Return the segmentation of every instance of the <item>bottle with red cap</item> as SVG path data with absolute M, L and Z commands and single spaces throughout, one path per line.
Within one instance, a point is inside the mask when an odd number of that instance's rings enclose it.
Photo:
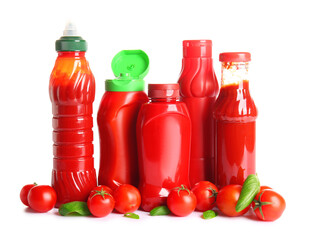
M 231 184 L 242 184 L 249 174 L 255 174 L 256 170 L 255 166 L 256 138 L 255 130 L 256 126 L 257 110 L 249 91 L 249 84 L 248 69 L 251 56 L 249 52 L 230 52 L 228 53 L 221 53 L 219 58 L 222 63 L 221 80 L 221 87 L 219 95 L 216 101 L 214 110 L 215 124 L 215 151 L 216 173 L 216 183 L 219 188 Z
M 191 128 L 191 123 L 188 111 L 185 103 L 179 101 L 179 84 L 149 84 L 148 91 L 149 102 L 142 105 L 137 122 L 137 134 L 140 180 L 139 184 L 142 200 L 141 206 L 143 210 L 149 211 L 158 206 L 166 204 L 166 199 L 170 190 L 183 184 L 189 187 L 189 166 L 190 150 Z
M 216 76 L 213 69 L 212 48 L 212 40 L 187 40 L 183 42 L 183 53 L 182 68 L 179 80 L 180 88 L 180 99 L 186 104 L 191 118 L 192 124 L 191 157 L 190 155 L 190 181 L 191 185 L 203 180 L 214 181 L 214 124 L 213 111 L 214 103 L 219 92 L 219 88 Z

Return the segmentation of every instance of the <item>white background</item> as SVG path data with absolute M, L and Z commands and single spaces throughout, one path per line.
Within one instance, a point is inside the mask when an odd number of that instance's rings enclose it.
M 194 239 L 223 238 L 234 239 L 266 239 L 286 237 L 296 239 L 308 239 L 308 156 L 308 65 L 309 47 L 308 30 L 309 16 L 306 1 L 205 1 L 158 1 L 29 1 L 1 1 L 0 12 L 0 51 L 1 88 L 0 98 L 1 110 L 0 126 L 1 178 L 1 222 L 0 239 L 108 239 L 121 237 L 127 239 Z M 105 218 L 98 219 L 91 217 L 59 217 L 56 210 L 45 214 L 33 213 L 23 206 L 19 199 L 19 192 L 22 186 L 35 181 L 41 184 L 50 184 L 52 164 L 52 117 L 48 89 L 49 77 L 56 58 L 54 43 L 62 34 L 65 23 L 70 19 L 74 20 L 83 38 L 87 40 L 89 47 L 87 57 L 96 79 L 96 99 L 94 103 L 94 120 L 104 89 L 104 79 L 114 77 L 109 64 L 117 52 L 124 49 L 143 49 L 150 57 L 150 70 L 145 80 L 152 83 L 162 83 L 177 82 L 181 67 L 182 39 L 212 39 L 215 71 L 220 81 L 219 53 L 226 51 L 249 51 L 252 55 L 250 70 L 250 89 L 259 111 L 257 123 L 257 171 L 262 185 L 272 186 L 286 199 L 287 207 L 281 218 L 274 222 L 259 222 L 252 213 L 244 217 L 230 218 L 221 215 L 214 219 L 206 221 L 196 212 L 185 218 L 171 217 L 151 217 L 140 211 L 140 220 L 128 219 L 114 213 Z M 98 128 L 94 123 L 95 168 L 99 168 Z

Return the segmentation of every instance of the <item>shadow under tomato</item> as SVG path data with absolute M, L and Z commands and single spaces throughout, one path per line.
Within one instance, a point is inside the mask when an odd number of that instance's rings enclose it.
M 27 213 L 31 213 L 36 214 L 41 213 L 34 210 L 29 207 L 27 207 L 23 210 Z
M 243 216 L 250 220 L 257 221 L 258 221 L 258 219 L 254 212 L 252 208 L 248 209 L 250 210 Z
M 250 220 L 256 221 L 258 220 L 252 208 L 249 209 L 248 212 L 243 215 L 234 217 L 228 216 L 222 213 L 218 208 L 213 208 L 215 209 L 211 209 L 218 213 L 218 216 L 226 218 L 246 218 Z

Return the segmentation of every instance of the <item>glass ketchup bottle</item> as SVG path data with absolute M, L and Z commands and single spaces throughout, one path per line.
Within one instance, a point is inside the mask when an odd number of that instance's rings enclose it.
M 55 65 L 50 77 L 49 92 L 52 104 L 53 122 L 53 153 L 54 155 L 52 177 L 52 186 L 55 190 L 57 194 L 57 206 L 67 202 L 76 201 L 86 201 L 91 189 L 96 186 L 96 173 L 94 168 L 93 149 L 93 131 L 92 104 L 95 97 L 95 80 L 85 56 L 87 45 L 86 41 L 77 35 L 74 24 L 68 23 L 62 37 L 56 41 L 56 50 L 58 54 Z
M 256 150 L 256 126 L 257 110 L 249 91 L 248 66 L 252 56 L 247 52 L 231 52 L 229 53 L 221 53 L 219 58 L 222 63 L 221 80 L 221 87 L 219 95 L 216 101 L 214 110 L 215 124 L 215 151 L 216 173 L 216 183 L 219 188 L 231 184 L 242 184 L 249 174 L 255 174 L 256 170 L 255 154 Z
M 142 201 L 141 206 L 143 210 L 150 211 L 155 207 L 166 204 L 166 199 L 171 189 L 182 185 L 190 186 L 189 179 L 189 165 L 190 151 L 191 129 L 191 123 L 188 111 L 185 103 L 179 101 L 179 84 L 148 84 L 148 92 L 149 102 L 142 105 L 137 122 L 137 135 L 139 159 L 139 170 L 140 178 L 139 187 L 141 194 Z
M 149 68 L 149 60 L 147 54 L 141 50 L 122 50 L 112 59 L 112 70 L 117 78 L 112 80 L 106 80 L 105 84 L 106 90 L 101 100 L 98 112 L 97 119 L 100 141 L 100 164 L 98 182 L 102 185 L 106 185 L 115 190 L 120 184 L 130 184 L 138 187 L 139 176 L 138 175 L 138 165 L 136 131 L 136 124 L 138 113 L 143 103 L 147 102 L 148 98 L 144 90 L 144 82 L 143 78 L 147 75 Z
M 191 156 L 190 159 L 190 174 L 189 174 L 191 186 L 198 182 L 207 180 L 213 182 L 214 182 L 214 126 L 213 109 L 215 101 L 219 91 L 219 88 L 216 76 L 213 69 L 212 48 L 212 40 L 185 40 L 183 43 L 183 53 L 182 68 L 179 80 L 180 88 L 180 100 L 186 104 L 189 112 L 192 124 Z

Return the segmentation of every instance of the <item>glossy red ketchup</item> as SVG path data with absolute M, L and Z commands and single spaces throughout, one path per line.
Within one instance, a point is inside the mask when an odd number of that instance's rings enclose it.
M 99 184 L 108 186 L 113 189 L 115 189 L 120 185 L 125 183 L 133 185 L 137 187 L 139 179 L 138 170 L 137 144 L 136 141 L 136 124 L 138 113 L 142 104 L 148 101 L 147 95 L 143 91 L 129 92 L 113 92 L 107 91 L 104 95 L 101 101 L 97 118 L 100 137 L 100 148 L 101 154 L 100 159 Z
M 183 184 L 189 187 L 189 166 L 190 150 L 191 128 L 191 123 L 188 111 L 185 103 L 178 101 L 179 93 L 179 84 L 149 84 L 148 91 L 148 95 L 151 100 L 147 103 L 142 105 L 137 122 L 137 135 L 139 159 L 139 169 L 140 179 L 139 188 L 141 193 L 142 201 L 141 206 L 143 210 L 149 211 L 158 206 L 166 204 L 166 199 L 170 190 Z
M 222 79 L 220 92 L 215 104 L 214 115 L 216 121 L 215 126 L 215 138 L 216 136 L 215 147 L 216 175 L 216 183 L 219 188 L 231 184 L 242 184 L 249 174 L 255 174 L 256 170 L 255 151 L 256 153 L 256 124 L 257 110 L 249 91 L 248 68 L 251 57 L 250 53 L 237 52 L 235 53 L 220 53 L 220 60 L 222 63 Z
M 95 97 L 95 80 L 85 56 L 86 46 L 84 40 L 79 37 L 62 37 L 56 44 L 56 49 L 58 52 L 58 57 L 50 77 L 49 90 L 50 98 L 52 103 L 53 123 L 53 152 L 54 156 L 52 176 L 52 186 L 55 190 L 57 194 L 57 206 L 63 203 L 74 201 L 86 201 L 91 189 L 96 186 L 96 173 L 94 168 L 93 149 L 93 131 L 92 104 Z
M 147 102 L 148 98 L 144 90 L 144 84 L 143 77 L 148 73 L 149 59 L 145 52 L 138 50 L 123 50 L 114 57 L 112 63 L 112 68 L 114 73 L 117 78 L 112 80 L 105 80 L 106 91 L 102 98 L 99 108 L 97 118 L 100 140 L 100 165 L 98 181 L 100 185 L 106 185 L 115 190 L 120 184 L 130 184 L 138 187 L 139 176 L 138 171 L 137 143 L 136 136 L 136 123 L 138 114 L 142 104 Z
M 192 123 L 192 136 L 191 145 L 190 168 L 190 173 L 189 175 L 191 186 L 198 182 L 206 180 L 214 182 L 214 126 L 213 109 L 215 101 L 219 91 L 219 87 L 213 67 L 212 52 L 212 40 L 187 40 L 183 42 L 183 53 L 182 68 L 179 80 L 180 88 L 180 100 L 184 102 L 188 109 Z

